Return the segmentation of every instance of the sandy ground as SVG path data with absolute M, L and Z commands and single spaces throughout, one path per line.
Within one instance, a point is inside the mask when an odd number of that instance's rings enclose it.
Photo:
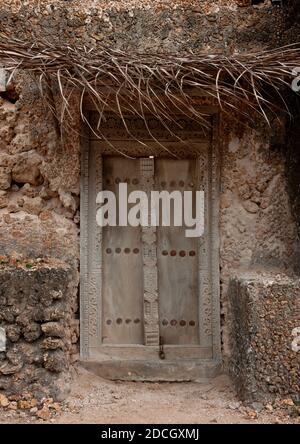
M 157 424 L 162 423 L 194 423 L 198 424 L 209 423 L 225 423 L 229 424 L 250 423 L 287 423 L 297 421 L 284 414 L 275 410 L 269 413 L 266 409 L 256 415 L 254 411 L 246 408 L 236 399 L 234 390 L 227 376 L 220 376 L 209 383 L 150 383 L 114 382 L 102 379 L 80 368 L 75 378 L 71 395 L 62 405 L 62 411 L 44 421 L 38 419 L 27 411 L 22 410 L 14 411 L 0 410 L 0 423 L 33 423 L 37 422 L 68 423 L 128 424 L 133 423 Z

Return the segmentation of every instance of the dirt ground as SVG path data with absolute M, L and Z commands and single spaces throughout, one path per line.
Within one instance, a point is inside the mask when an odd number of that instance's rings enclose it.
M 4 409 L 0 410 L 0 423 L 33 423 L 38 422 L 49 423 L 87 423 L 110 424 L 121 423 L 125 424 L 136 423 L 155 424 L 162 423 L 192 423 L 196 424 L 211 423 L 243 424 L 254 423 L 291 423 L 299 421 L 276 409 L 270 411 L 261 405 L 258 413 L 252 408 L 246 408 L 237 399 L 233 388 L 227 376 L 220 376 L 208 383 L 152 383 L 114 382 L 102 379 L 80 368 L 74 381 L 71 396 L 60 405 L 59 411 L 43 421 L 29 411 L 23 410 L 10 411 Z

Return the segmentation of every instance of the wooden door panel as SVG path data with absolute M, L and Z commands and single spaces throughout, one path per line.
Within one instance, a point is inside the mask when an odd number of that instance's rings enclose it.
M 102 338 L 103 344 L 144 344 L 143 321 L 143 278 L 141 232 L 141 227 L 114 227 L 108 226 L 103 228 L 103 283 Z M 118 207 L 118 182 L 128 182 L 128 193 L 139 188 L 139 165 L 138 160 L 127 159 L 123 157 L 104 157 L 104 164 L 103 189 L 113 191 L 117 197 L 117 209 Z
M 164 344 L 185 345 L 199 344 L 198 287 L 198 238 L 189 238 L 185 236 L 185 226 L 179 227 L 164 227 L 160 225 L 157 230 L 158 283 L 159 291 L 160 333 Z M 191 190 L 195 193 L 197 181 L 194 159 L 186 160 L 157 159 L 155 171 L 157 190 L 177 191 Z M 173 220 L 173 210 L 171 206 L 171 220 Z

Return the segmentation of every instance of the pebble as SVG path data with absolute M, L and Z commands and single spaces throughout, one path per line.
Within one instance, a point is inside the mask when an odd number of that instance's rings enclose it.
M 241 404 L 241 402 L 232 402 L 228 404 L 228 408 L 231 410 L 236 410 L 240 408 Z
M 253 402 L 251 405 L 252 409 L 256 412 L 259 413 L 264 409 L 264 405 L 262 403 L 258 402 Z
M 46 420 L 50 418 L 50 412 L 48 407 L 44 405 L 42 409 L 37 411 L 36 416 L 41 419 L 44 420 Z
M 8 407 L 10 403 L 8 399 L 5 395 L 1 394 L 0 395 L 0 406 L 6 408 L 4 407 Z
M 13 410 L 17 410 L 17 402 L 15 401 L 13 401 L 9 403 L 8 408 L 8 409 Z

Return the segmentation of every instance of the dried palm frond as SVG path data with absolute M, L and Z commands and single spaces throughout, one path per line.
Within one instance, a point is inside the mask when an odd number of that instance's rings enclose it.
M 18 69 L 29 71 L 37 77 L 42 91 L 50 87 L 51 79 L 56 81 L 62 101 L 60 115 L 56 117 L 61 125 L 65 116 L 69 111 L 69 95 L 79 90 L 81 94 L 80 111 L 82 119 L 89 125 L 83 109 L 84 97 L 88 96 L 99 113 L 99 121 L 96 129 L 91 128 L 97 137 L 106 138 L 101 132 L 101 122 L 107 111 L 119 114 L 126 129 L 130 134 L 125 117 L 128 113 L 138 115 L 143 119 L 151 137 L 155 139 L 147 125 L 147 116 L 151 115 L 156 117 L 166 129 L 170 130 L 171 124 L 176 123 L 170 111 L 182 113 L 202 123 L 204 128 L 208 125 L 205 113 L 199 111 L 191 96 L 191 91 L 195 90 L 207 97 L 224 112 L 233 112 L 252 120 L 254 115 L 260 116 L 270 125 L 270 115 L 277 112 L 279 105 L 289 112 L 282 90 L 290 87 L 293 77 L 292 73 L 295 67 L 300 66 L 300 43 L 275 49 L 252 53 L 238 54 L 227 57 L 223 55 L 191 54 L 180 56 L 169 54 L 131 53 L 106 47 L 99 44 L 95 47 L 73 46 L 62 43 L 58 45 L 41 38 L 37 39 L 33 42 L 19 40 L 0 33 L 0 62 L 12 75 Z M 56 112 L 54 106 L 50 104 L 52 111 Z

